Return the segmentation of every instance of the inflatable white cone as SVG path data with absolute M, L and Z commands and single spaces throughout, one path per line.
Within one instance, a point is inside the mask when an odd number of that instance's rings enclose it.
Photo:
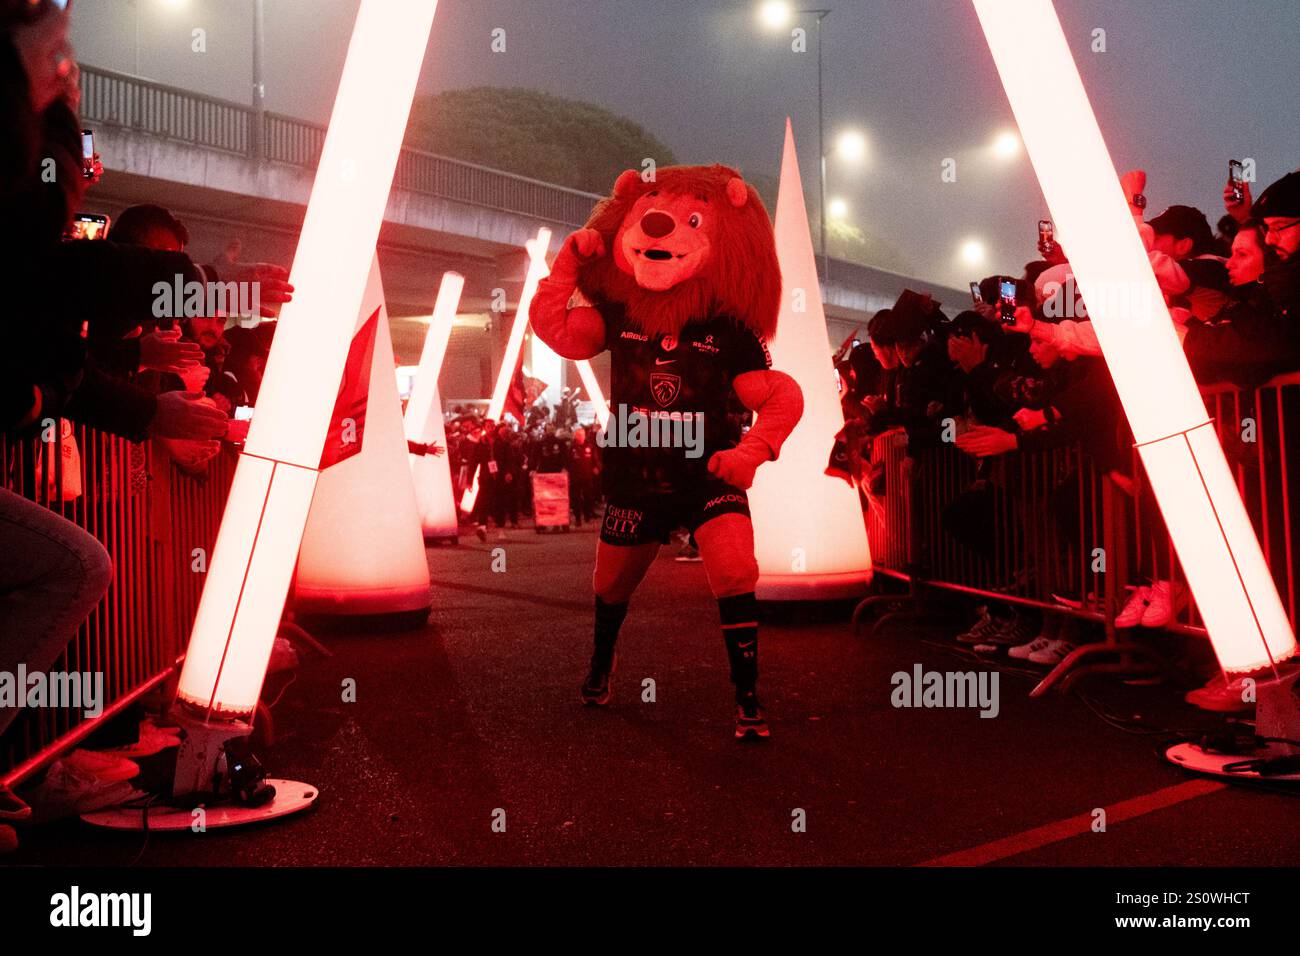
M 783 446 L 778 460 L 761 465 L 749 494 L 760 575 L 755 595 L 761 600 L 817 600 L 853 597 L 864 592 L 872 577 L 871 562 L 864 521 L 856 490 L 841 479 L 825 475 L 834 437 L 844 423 L 833 373 L 832 359 L 791 125 L 788 119 L 775 221 L 775 240 L 784 283 L 777 335 L 769 344 L 774 368 L 795 377 L 804 394 L 803 418 Z
M 294 589 L 294 609 L 309 614 L 366 615 L 410 612 L 430 608 L 430 579 L 410 470 L 382 282 L 377 257 L 372 263 L 357 330 L 379 309 L 360 452 L 320 473 L 301 545 Z
M 442 406 L 437 384 L 455 316 L 463 289 L 464 277 L 453 271 L 443 275 L 404 419 L 405 436 L 410 440 L 422 444 L 435 443 L 445 451 L 441 456 L 411 454 L 409 460 L 423 536 L 427 540 L 455 540 L 458 534 L 458 519 L 450 468 Z

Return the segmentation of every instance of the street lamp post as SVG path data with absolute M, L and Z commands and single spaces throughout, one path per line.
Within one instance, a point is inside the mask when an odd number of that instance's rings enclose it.
M 822 39 L 822 20 L 832 12 L 828 9 L 823 10 L 799 10 L 800 14 L 814 14 L 816 18 L 816 32 L 818 67 L 818 145 L 820 172 L 819 180 L 820 196 L 820 242 L 823 259 L 823 282 L 829 284 L 829 258 L 827 240 L 826 167 L 827 168 L 824 127 L 824 93 Z
M 827 237 L 827 207 L 826 190 L 827 168 L 824 123 L 824 78 L 822 40 L 822 21 L 834 11 L 830 9 L 792 9 L 782 0 L 769 0 L 761 12 L 769 26 L 779 26 L 795 15 L 804 16 L 811 15 L 816 17 L 818 133 L 819 182 L 819 215 L 820 249 L 823 261 L 823 282 L 829 282 L 829 259 Z
M 265 157 L 264 145 L 265 111 L 265 86 L 263 77 L 264 35 L 264 0 L 253 0 L 252 95 L 253 112 L 250 118 L 249 147 L 251 155 L 259 161 Z

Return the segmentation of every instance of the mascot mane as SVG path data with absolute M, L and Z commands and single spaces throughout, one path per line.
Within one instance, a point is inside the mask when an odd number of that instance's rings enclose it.
M 738 207 L 728 198 L 728 182 L 742 179 L 736 170 L 719 164 L 708 166 L 679 166 L 659 168 L 654 182 L 644 182 L 639 174 L 629 170 L 620 176 L 611 195 L 598 203 L 585 226 L 601 233 L 607 254 L 581 267 L 577 286 L 590 301 L 622 304 L 630 321 L 648 334 L 677 334 L 690 319 L 727 315 L 769 341 L 776 331 L 781 291 L 780 270 L 776 255 L 773 226 L 753 185 L 745 184 L 746 201 Z M 662 193 L 704 195 L 719 217 L 711 254 L 703 273 L 664 291 L 645 290 L 615 264 L 612 252 L 616 235 L 637 200 L 652 189 Z

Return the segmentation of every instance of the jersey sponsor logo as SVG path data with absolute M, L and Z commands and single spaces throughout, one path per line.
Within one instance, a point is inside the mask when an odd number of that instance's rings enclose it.
M 694 340 L 691 344 L 696 350 L 716 355 L 720 352 L 720 348 L 714 343 L 714 336 L 710 334 L 705 336 L 702 340 Z
M 655 372 L 650 375 L 650 386 L 652 396 L 661 407 L 667 407 L 675 401 L 680 393 L 681 379 L 679 375 L 663 372 Z
M 656 366 L 670 364 L 674 364 L 676 361 L 676 359 L 662 359 L 656 358 L 655 363 Z
M 745 496 L 738 494 L 730 493 L 715 497 L 705 503 L 703 510 L 707 511 L 717 506 L 728 503 L 747 504 Z
M 644 517 L 644 512 L 634 509 L 609 506 L 606 511 L 604 522 L 604 529 L 612 535 L 631 537 L 635 536 Z
M 647 335 L 625 330 L 621 334 L 621 339 L 628 339 L 643 342 L 649 342 L 649 337 Z

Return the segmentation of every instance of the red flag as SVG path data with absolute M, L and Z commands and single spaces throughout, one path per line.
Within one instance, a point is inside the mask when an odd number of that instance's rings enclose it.
M 521 347 L 503 408 L 503 412 L 512 414 L 521 423 L 525 422 L 524 411 L 530 403 L 527 397 L 523 373 L 523 350 Z
M 355 334 L 350 346 L 343 375 L 322 454 L 320 465 L 322 471 L 359 453 L 362 448 L 374 350 L 380 309 L 378 308 Z

